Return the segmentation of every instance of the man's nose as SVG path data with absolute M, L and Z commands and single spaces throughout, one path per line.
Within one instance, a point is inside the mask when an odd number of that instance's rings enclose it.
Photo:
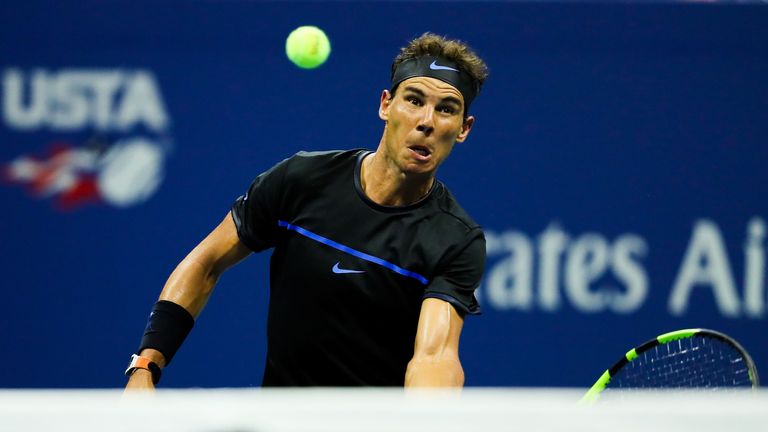
M 425 107 L 423 115 L 419 123 L 416 128 L 419 131 L 423 133 L 428 137 L 434 130 L 434 125 L 433 110 L 427 107 Z

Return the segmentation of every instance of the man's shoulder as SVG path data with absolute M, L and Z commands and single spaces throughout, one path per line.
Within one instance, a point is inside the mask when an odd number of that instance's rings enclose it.
M 349 150 L 336 150 L 314 151 L 300 151 L 289 158 L 291 165 L 298 167 L 308 167 L 326 164 L 342 163 L 346 162 L 353 161 L 359 156 L 361 152 L 365 152 L 365 149 L 353 149 Z
M 454 220 L 465 227 L 467 231 L 476 229 L 480 229 L 480 226 L 459 203 L 455 197 L 443 183 L 439 183 L 438 186 L 439 190 L 436 191 L 436 203 L 441 212 L 447 217 Z
M 310 151 L 300 151 L 290 157 L 286 161 L 286 169 L 284 179 L 290 184 L 298 186 L 312 185 L 317 187 L 345 172 L 352 172 L 359 155 L 367 151 L 362 149 L 346 150 Z

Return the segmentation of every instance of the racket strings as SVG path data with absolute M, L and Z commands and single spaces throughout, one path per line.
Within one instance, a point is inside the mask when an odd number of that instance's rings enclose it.
M 711 388 L 734 387 L 751 387 L 748 364 L 737 350 L 720 340 L 708 337 L 691 337 L 656 346 L 641 354 L 619 371 L 611 380 L 609 387 L 625 389 L 630 388 Z

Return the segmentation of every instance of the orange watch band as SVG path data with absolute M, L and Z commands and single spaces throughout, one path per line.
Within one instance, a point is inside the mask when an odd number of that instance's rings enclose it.
M 132 358 L 131 365 L 130 363 L 129 367 L 138 368 L 149 370 L 149 363 L 151 363 L 151 360 L 145 357 L 134 355 Z
M 134 373 L 136 369 L 144 369 L 150 371 L 152 375 L 153 383 L 156 384 L 159 382 L 161 374 L 161 370 L 159 366 L 148 358 L 133 354 L 131 358 L 131 362 L 125 372 L 125 376 L 130 376 Z

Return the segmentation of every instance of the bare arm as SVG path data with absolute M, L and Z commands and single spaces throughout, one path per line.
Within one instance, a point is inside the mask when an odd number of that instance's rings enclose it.
M 228 213 L 220 224 L 184 258 L 169 277 L 160 295 L 160 300 L 168 300 L 183 306 L 196 318 L 200 314 L 212 292 L 215 285 L 223 272 L 246 257 L 251 251 L 239 241 L 235 225 Z
M 458 351 L 460 334 L 463 324 L 463 319 L 451 304 L 442 300 L 433 298 L 428 298 L 423 301 L 418 326 L 413 357 L 408 365 L 405 378 L 405 387 L 462 387 L 464 382 L 464 373 L 459 358 Z
M 219 278 L 223 272 L 246 257 L 251 251 L 239 241 L 235 225 L 228 213 L 220 224 L 184 258 L 172 273 L 164 286 L 159 299 L 173 302 L 183 307 L 192 315 L 197 318 L 207 302 Z M 126 389 L 149 389 L 153 388 L 150 371 L 139 369 L 130 378 Z M 145 349 L 139 354 L 152 360 L 161 367 L 165 367 L 165 359 L 159 351 L 152 349 Z

